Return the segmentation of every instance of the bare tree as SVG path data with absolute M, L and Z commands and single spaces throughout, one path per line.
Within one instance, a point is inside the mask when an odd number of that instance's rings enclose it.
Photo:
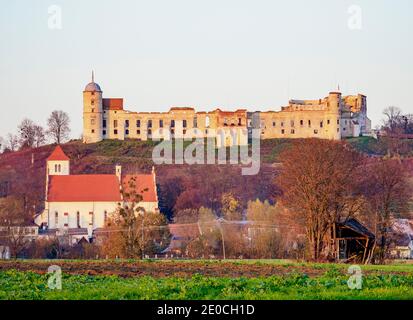
M 69 117 L 67 113 L 63 111 L 58 111 L 53 111 L 48 119 L 48 129 L 47 133 L 55 143 L 59 144 L 67 140 L 70 132 L 70 128 L 69 127 L 70 121 Z
M 391 107 L 386 108 L 383 112 L 386 118 L 384 121 L 384 127 L 389 130 L 391 134 L 398 133 L 398 129 L 400 129 L 402 121 L 402 111 L 400 108 L 393 106 L 389 106 Z
M 19 145 L 19 140 L 18 136 L 11 133 L 10 132 L 7 136 L 6 141 L 6 148 L 13 152 L 14 151 L 16 151 Z
M 46 136 L 43 127 L 36 125 L 35 124 L 34 131 L 34 146 L 37 148 L 45 144 L 46 140 Z
M 19 137 L 20 147 L 23 148 L 30 148 L 34 147 L 35 143 L 36 129 L 36 124 L 31 120 L 26 118 L 22 121 L 18 127 L 19 133 Z
M 369 201 L 372 213 L 372 218 L 378 242 L 379 248 L 377 257 L 379 262 L 383 262 L 387 254 L 389 243 L 388 239 L 390 230 L 392 226 L 393 218 L 404 217 L 409 211 L 409 201 L 412 195 L 412 191 L 408 181 L 407 169 L 403 165 L 398 159 L 380 159 L 369 165 L 364 176 L 365 178 L 365 183 L 363 187 L 366 197 Z
M 27 232 L 27 226 L 30 221 L 30 216 L 25 213 L 23 203 L 19 199 L 11 197 L 3 199 L 0 203 L 0 236 L 2 237 L 3 241 L 9 248 L 12 257 L 17 258 L 20 254 L 27 246 L 31 240 L 30 236 Z
M 310 255 L 313 260 L 319 260 L 323 258 L 322 254 L 325 248 L 328 256 L 336 255 L 335 246 L 330 245 L 335 241 L 326 241 L 329 235 L 334 234 L 333 230 L 335 223 L 348 218 L 360 212 L 364 204 L 361 197 L 354 193 L 354 185 L 359 182 L 361 156 L 350 148 L 346 143 L 342 142 L 317 139 L 298 140 L 289 148 L 282 152 L 282 168 L 281 173 L 276 180 L 277 185 L 282 189 L 281 202 L 295 214 L 297 219 L 305 228 L 310 251 Z

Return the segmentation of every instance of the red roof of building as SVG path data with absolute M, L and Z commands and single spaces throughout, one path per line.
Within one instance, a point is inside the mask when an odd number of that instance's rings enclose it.
M 60 145 L 58 145 L 51 154 L 48 158 L 47 160 L 50 161 L 66 161 L 70 160 L 69 158 L 64 152 Z
M 158 202 L 157 195 L 156 185 L 155 178 L 155 173 L 151 174 L 142 174 L 126 175 L 122 177 L 122 183 L 123 189 L 127 194 L 130 189 L 130 183 L 132 179 L 136 179 L 133 183 L 136 187 L 136 193 L 143 197 L 142 202 Z
M 119 185 L 119 181 L 116 175 L 69 175 L 65 176 L 49 176 L 48 199 L 49 202 L 108 202 L 121 201 L 121 197 Z
M 103 104 L 103 108 L 109 110 L 123 110 L 123 99 L 121 98 L 104 98 L 102 102 Z

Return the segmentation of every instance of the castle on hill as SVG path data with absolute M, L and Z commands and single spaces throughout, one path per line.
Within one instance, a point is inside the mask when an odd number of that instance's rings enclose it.
M 337 140 L 369 134 L 371 129 L 371 122 L 367 115 L 367 100 L 365 95 L 342 96 L 341 92 L 330 92 L 328 96 L 322 99 L 314 100 L 290 100 L 288 106 L 282 107 L 280 111 L 249 112 L 245 109 L 239 109 L 235 111 L 224 111 L 219 109 L 209 112 L 200 112 L 191 107 L 173 107 L 167 112 L 132 112 L 124 109 L 124 102 L 122 98 L 104 98 L 102 89 L 95 81 L 92 74 L 92 81 L 85 88 L 83 94 L 83 143 L 94 143 L 107 139 L 116 139 L 120 140 L 131 139 L 143 140 L 185 138 L 214 138 L 217 146 L 246 145 L 252 136 L 253 129 L 259 130 L 261 139 L 286 138 L 317 138 Z

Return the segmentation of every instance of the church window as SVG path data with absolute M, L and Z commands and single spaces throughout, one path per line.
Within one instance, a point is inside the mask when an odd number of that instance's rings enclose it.
M 93 212 L 89 212 L 89 217 L 90 215 L 89 220 L 90 218 L 89 222 L 89 225 L 92 226 L 94 225 L 94 214 Z
M 58 172 L 61 172 L 61 165 L 59 163 L 58 168 Z
M 55 227 L 58 228 L 59 219 L 59 215 L 57 211 L 55 213 Z
M 104 223 L 106 227 L 108 220 L 107 212 L 105 209 L 104 214 Z
M 59 165 L 55 164 L 55 171 L 57 174 L 58 170 L 58 166 Z

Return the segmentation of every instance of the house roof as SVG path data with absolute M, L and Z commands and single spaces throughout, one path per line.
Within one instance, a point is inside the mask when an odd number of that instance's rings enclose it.
M 134 174 L 124 175 L 122 178 L 122 185 L 123 189 L 126 193 L 130 192 L 130 183 L 133 183 L 135 186 L 135 192 L 143 197 L 142 202 L 158 202 L 155 177 L 155 173 L 150 174 Z
M 58 145 L 47 159 L 47 161 L 68 161 L 70 160 L 68 156 L 66 155 L 60 145 Z
M 49 176 L 48 199 L 49 202 L 107 202 L 121 201 L 121 196 L 119 186 L 119 181 L 116 175 L 69 175 L 65 176 Z
M 360 234 L 361 235 L 363 235 L 373 239 L 375 238 L 375 235 L 362 224 L 356 219 L 352 218 L 349 219 L 337 225 L 342 226 L 343 226 L 348 228 Z

